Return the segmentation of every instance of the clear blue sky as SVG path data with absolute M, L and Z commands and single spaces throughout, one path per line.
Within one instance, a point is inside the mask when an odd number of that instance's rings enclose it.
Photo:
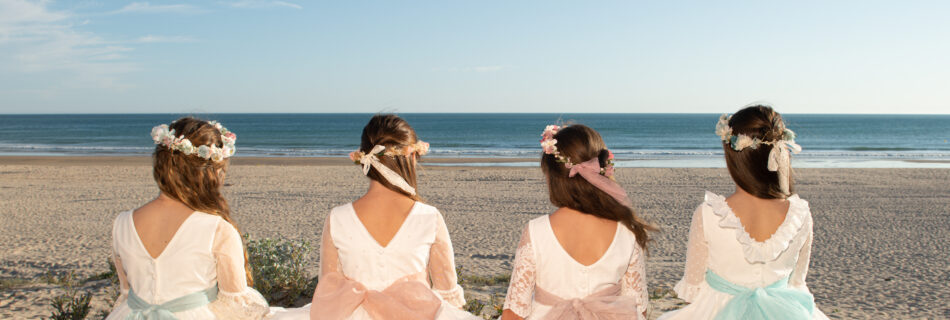
M 784 113 L 950 113 L 950 1 L 344 1 L 153 1 L 145 2 L 0 0 L 0 113 L 203 112 L 683 112 L 728 112 L 754 101 L 768 101 Z

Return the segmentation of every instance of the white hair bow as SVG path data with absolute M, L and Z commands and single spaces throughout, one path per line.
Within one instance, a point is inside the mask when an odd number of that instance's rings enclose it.
M 789 188 L 790 164 L 790 151 L 796 154 L 802 151 L 800 146 L 792 140 L 780 140 L 772 144 L 772 150 L 770 151 L 767 169 L 776 173 L 777 171 L 780 188 L 783 193 L 787 195 L 790 194 Z
M 358 161 L 362 166 L 363 175 L 367 175 L 371 167 L 375 168 L 386 180 L 395 186 L 403 190 L 411 195 L 416 195 L 415 189 L 411 186 L 398 174 L 388 167 L 381 163 L 377 155 L 382 152 L 385 151 L 386 147 L 382 145 L 376 145 L 369 153 L 360 155 Z

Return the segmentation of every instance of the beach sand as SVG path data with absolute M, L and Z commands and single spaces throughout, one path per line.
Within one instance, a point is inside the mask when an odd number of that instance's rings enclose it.
M 802 169 L 797 171 L 799 195 L 810 202 L 816 226 L 813 253 L 807 281 L 820 309 L 833 318 L 950 318 L 950 186 L 950 169 Z M 0 298 L 0 318 L 32 318 L 50 315 L 49 299 L 62 291 L 47 274 L 73 271 L 82 279 L 107 271 L 113 217 L 121 211 L 133 209 L 156 197 L 158 191 L 152 180 L 149 157 L 0 157 L 0 279 L 4 280 Z M 468 275 L 491 276 L 508 273 L 523 225 L 529 220 L 554 210 L 548 201 L 542 175 L 538 168 L 425 166 L 421 171 L 420 195 L 443 212 L 455 247 L 457 262 Z M 341 158 L 235 158 L 228 173 L 226 195 L 241 229 L 253 237 L 283 237 L 317 242 L 326 215 L 331 208 L 356 199 L 365 191 L 366 181 L 356 166 Z M 734 187 L 725 169 L 620 168 L 617 172 L 618 181 L 627 189 L 641 215 L 660 226 L 663 232 L 655 234 L 647 267 L 650 289 L 660 292 L 652 302 L 651 319 L 682 302 L 662 293 L 669 290 L 682 275 L 688 228 L 692 212 L 703 199 L 703 189 L 727 195 Z M 92 281 L 84 288 L 96 292 L 92 303 L 97 310 L 105 310 L 110 287 L 102 281 Z M 506 287 L 469 287 L 467 295 L 485 299 L 493 293 L 503 295 Z M 316 274 L 318 256 L 314 253 L 311 273 Z

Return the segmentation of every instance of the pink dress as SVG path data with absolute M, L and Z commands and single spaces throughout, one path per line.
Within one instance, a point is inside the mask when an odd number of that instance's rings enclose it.
M 573 259 L 560 245 L 551 227 L 549 216 L 545 215 L 530 221 L 525 228 L 517 251 L 511 280 L 504 307 L 526 319 L 643 319 L 648 302 L 644 252 L 636 241 L 636 236 L 618 221 L 613 241 L 600 259 L 593 264 L 585 266 Z

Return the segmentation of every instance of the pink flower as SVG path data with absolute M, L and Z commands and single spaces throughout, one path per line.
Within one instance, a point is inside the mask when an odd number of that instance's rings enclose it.
M 354 151 L 349 154 L 349 157 L 352 161 L 357 162 L 361 159 L 362 155 L 362 152 L 358 151 Z
M 556 146 L 557 140 L 555 139 L 548 139 L 546 140 L 542 140 L 541 143 L 542 148 L 545 154 L 553 154 L 557 152 L 557 150 Z
M 614 156 L 612 152 L 608 149 L 607 152 L 608 150 L 608 160 L 610 160 L 614 159 Z
M 605 168 L 604 169 L 604 173 L 603 175 L 607 177 L 612 177 L 614 174 L 614 167 L 613 165 L 609 165 Z

